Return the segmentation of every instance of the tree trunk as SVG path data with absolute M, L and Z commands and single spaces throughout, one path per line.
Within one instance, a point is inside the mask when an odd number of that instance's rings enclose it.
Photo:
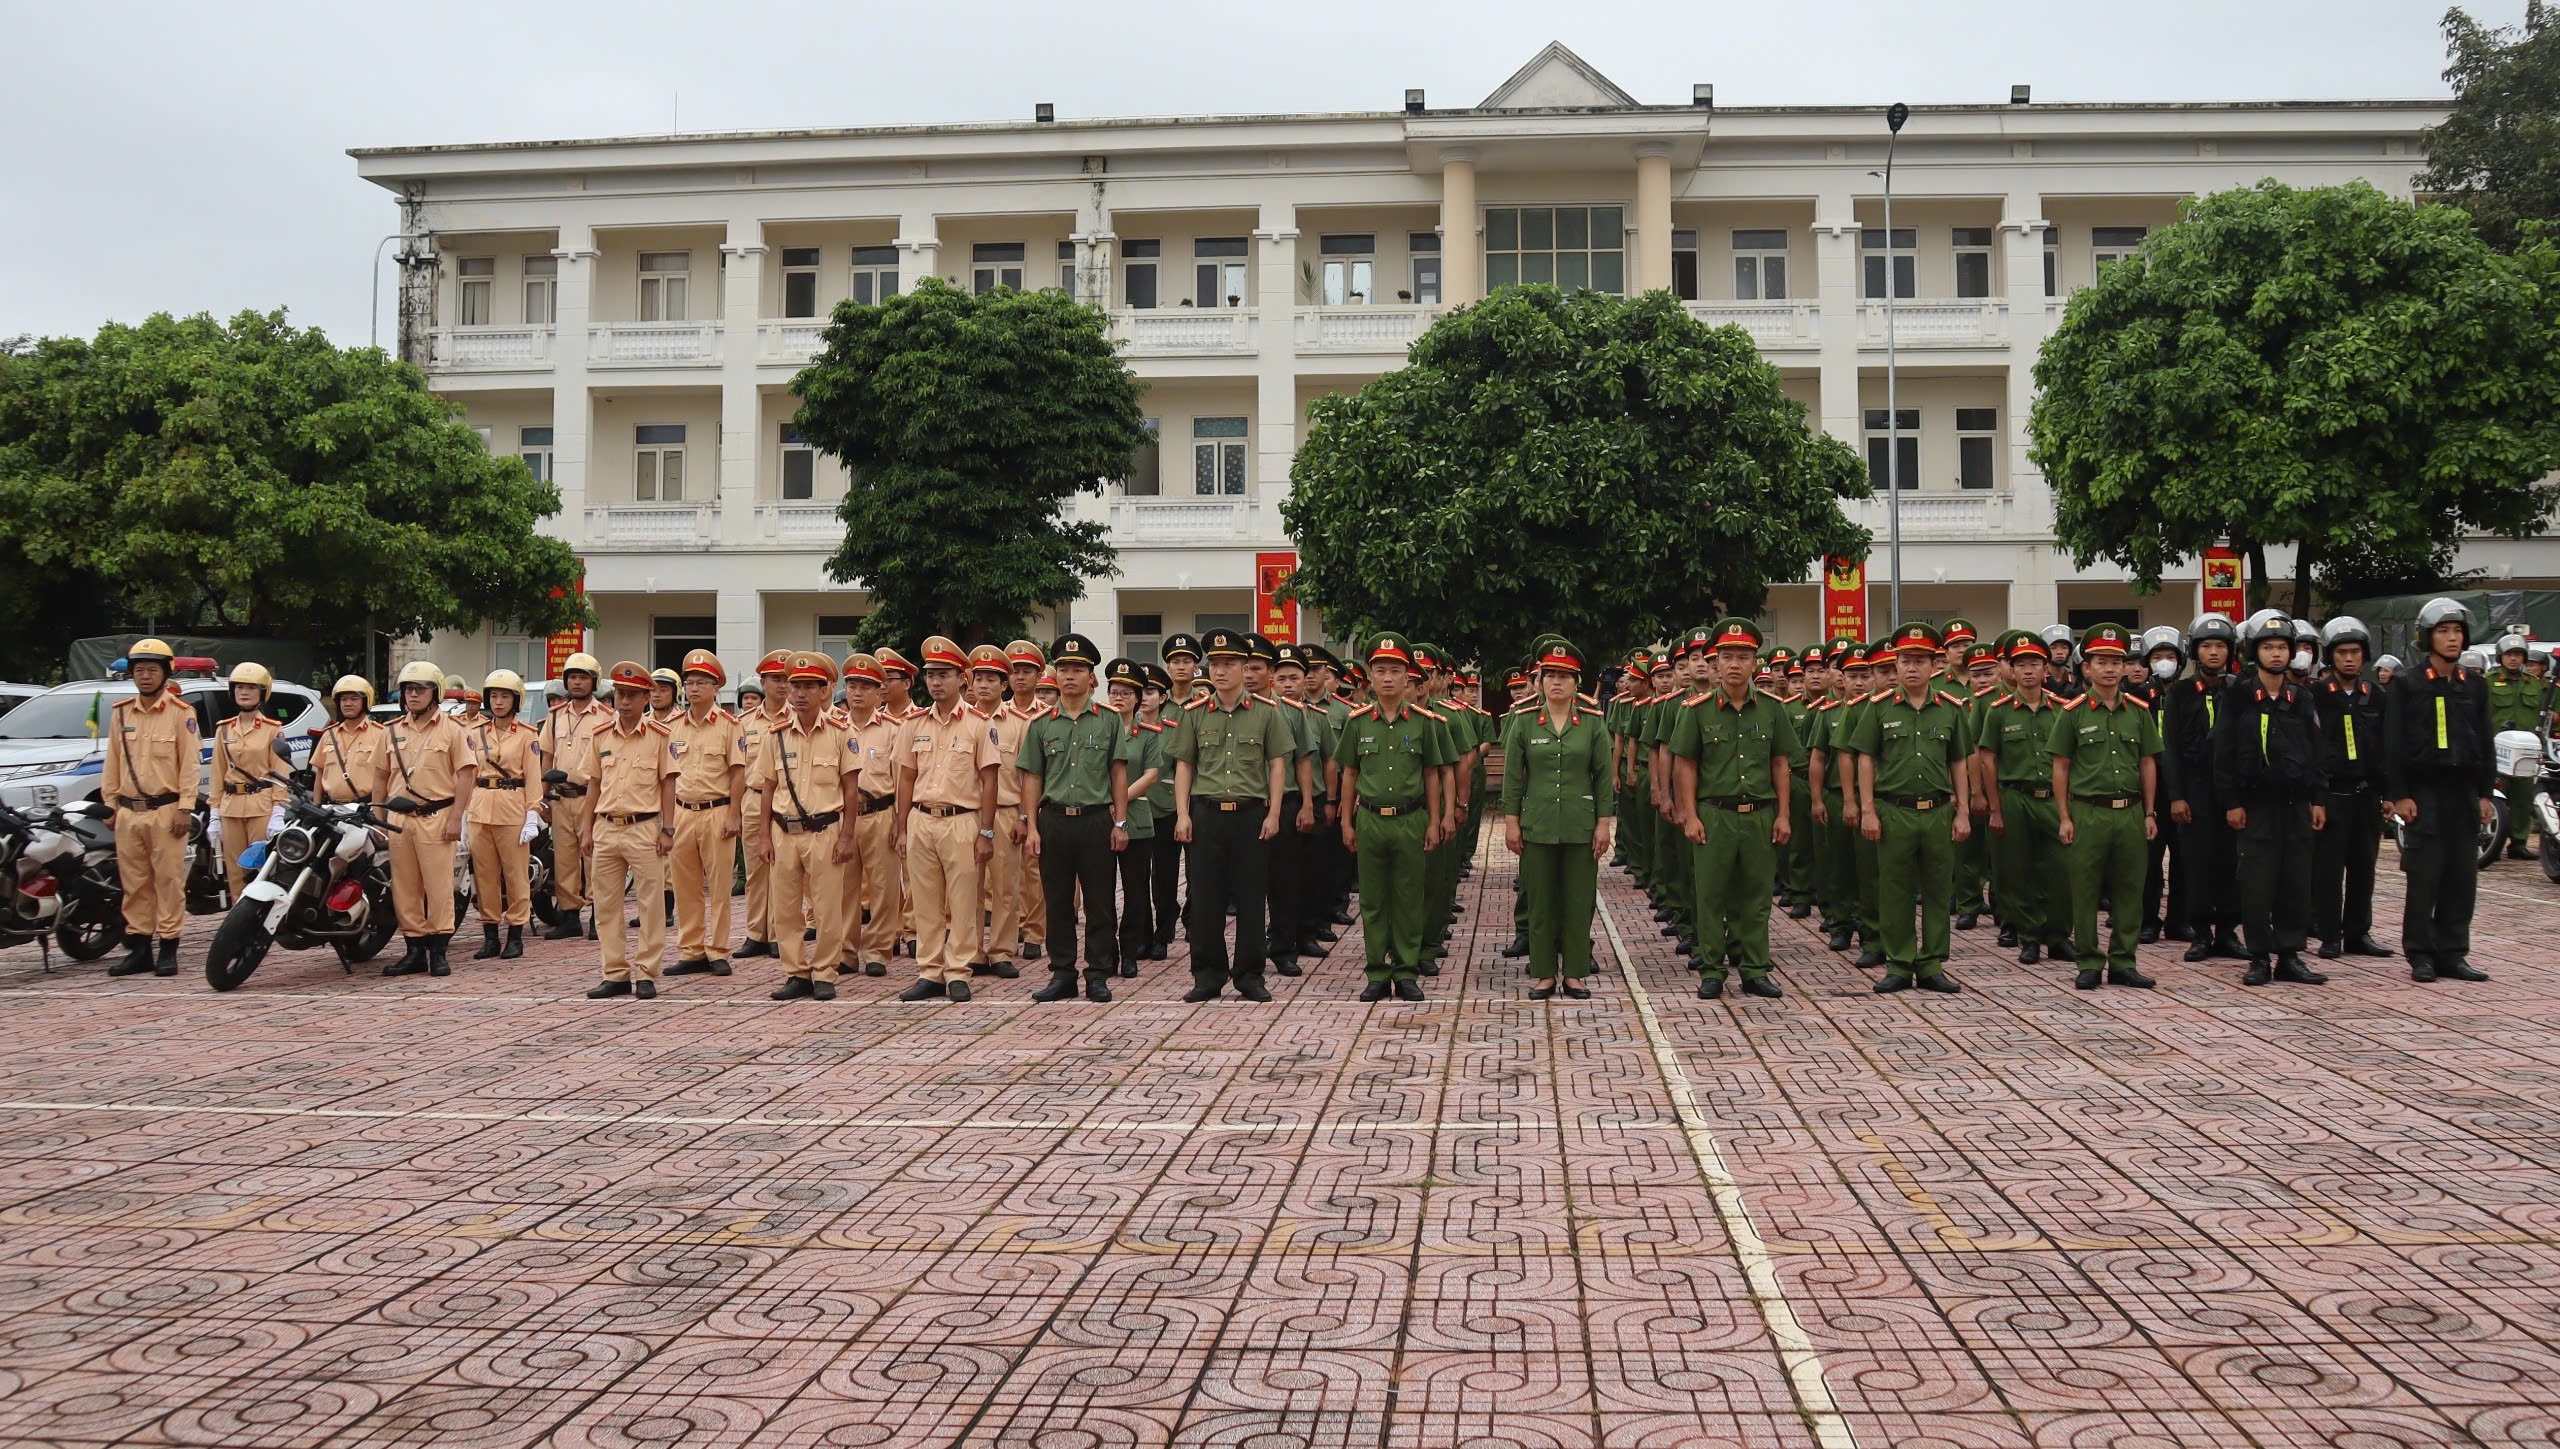
M 2265 606 L 2270 590 L 2264 544 L 2256 540 L 2238 541 L 2238 548 L 2246 560 L 2247 574 L 2244 596 L 2246 608 L 2253 612 Z
M 2297 554 L 2293 616 L 2304 620 L 2311 617 L 2314 600 L 2314 567 L 2317 551 L 2315 542 L 2307 538 L 2297 543 Z

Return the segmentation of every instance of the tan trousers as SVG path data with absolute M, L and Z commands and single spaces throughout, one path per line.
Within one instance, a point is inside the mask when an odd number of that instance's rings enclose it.
M 554 847 L 554 901 L 564 915 L 587 906 L 587 861 L 573 849 L 561 849 L 562 843 L 574 843 L 590 816 L 594 796 L 589 795 L 552 801 L 550 826 Z
M 751 845 L 758 837 L 759 825 L 766 812 L 764 794 L 750 789 L 743 798 L 741 839 L 751 846 L 744 850 L 746 890 L 745 936 L 751 941 L 769 941 L 774 938 L 770 925 L 770 866 Z
M 660 819 L 623 823 L 597 822 L 591 866 L 593 886 L 606 907 L 600 910 L 597 924 L 605 981 L 660 980 L 667 941 L 663 907 L 666 877 L 665 859 L 656 852 Z M 620 904 L 627 881 L 634 890 L 640 909 L 639 946 L 636 958 L 629 952 L 628 923 Z
M 728 810 L 726 806 L 707 810 L 677 809 L 671 861 L 680 960 L 727 960 L 730 954 L 728 896 L 735 839 L 722 835 Z
M 117 861 L 126 933 L 168 940 L 179 938 L 185 912 L 185 886 L 189 841 L 187 833 L 171 834 L 171 821 L 188 813 L 180 802 L 150 810 L 118 809 L 114 823 Z
M 1027 855 L 1020 846 L 1015 851 L 1022 864 L 1018 872 L 1017 914 L 1022 941 L 1046 944 L 1046 909 L 1040 861 Z
M 863 963 L 888 963 L 894 955 L 906 907 L 903 879 L 891 842 L 894 807 L 868 811 L 857 822 L 857 847 L 863 907 L 870 912 L 869 920 L 859 925 L 859 950 L 853 953 Z
M 431 816 L 396 817 L 400 832 L 391 835 L 389 845 L 393 898 L 399 930 L 404 937 L 450 934 L 454 929 L 454 862 L 457 845 L 442 838 L 452 807 Z
M 1019 806 L 999 806 L 996 812 L 996 833 L 992 856 L 983 873 L 986 925 L 982 945 L 976 931 L 978 922 L 972 920 L 963 939 L 977 946 L 969 959 L 981 964 L 992 962 L 1016 962 L 1023 933 L 1022 881 L 1026 859 L 1024 844 L 1011 839 L 1010 830 L 1023 819 Z
M 930 981 L 966 981 L 975 950 L 981 901 L 979 864 L 974 856 L 979 816 L 970 811 L 939 818 L 913 810 L 907 820 L 906 876 L 916 934 L 919 978 Z
M 266 838 L 271 809 L 263 806 L 255 813 L 235 816 L 226 814 L 221 819 L 222 846 L 221 856 L 231 896 L 236 900 L 250 877 L 250 873 L 240 867 L 239 860 L 250 844 Z
M 466 828 L 478 912 L 484 924 L 522 927 L 530 923 L 530 844 L 521 842 L 522 820 L 520 811 L 515 822 L 500 824 L 472 822 Z
M 844 876 L 858 868 L 857 863 L 836 864 L 831 858 L 842 825 L 841 821 L 816 832 L 787 831 L 775 826 L 772 836 L 775 851 L 770 882 L 772 908 L 778 921 L 791 922 L 814 916 L 818 939 L 805 943 L 802 929 L 783 929 L 778 936 L 779 957 L 788 976 L 835 982 L 847 940 L 844 907 L 849 895 Z

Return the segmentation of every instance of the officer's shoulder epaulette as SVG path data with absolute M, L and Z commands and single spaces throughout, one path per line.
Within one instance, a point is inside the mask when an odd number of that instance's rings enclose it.
M 1152 723 L 1141 721 L 1137 727 L 1152 733 L 1160 733 L 1171 727 L 1159 721 Z
M 1579 694 L 1575 697 L 1587 708 L 1597 711 L 1602 707 L 1594 694 Z
M 1959 695 L 1951 691 L 1941 689 L 1937 693 L 1938 700 L 1960 708 L 1969 706 L 1973 702 L 1971 698 Z
M 2149 702 L 2137 696 L 2128 693 L 2120 694 L 2119 698 L 2126 702 L 2130 703 L 2147 711 L 2153 707 Z
M 2074 696 L 2074 697 L 2060 701 L 2058 707 L 2066 711 L 2078 708 L 2086 696 Z
M 1413 712 L 1428 720 L 1435 722 L 1445 722 L 1445 717 L 1427 707 L 1420 704 L 1415 704 L 1411 706 Z
M 1376 714 L 1377 706 L 1373 703 L 1365 703 L 1349 707 L 1349 717 L 1354 718 L 1364 717 Z
M 665 736 L 672 733 L 665 721 L 655 719 L 643 719 L 644 728 L 652 730 Z
M 1794 702 L 1770 689 L 1760 687 L 1756 687 L 1754 692 L 1776 703 L 1783 705 Z
M 1859 702 L 1866 703 L 1882 702 L 1891 698 L 1896 691 L 1889 689 L 1880 689 L 1863 696 Z

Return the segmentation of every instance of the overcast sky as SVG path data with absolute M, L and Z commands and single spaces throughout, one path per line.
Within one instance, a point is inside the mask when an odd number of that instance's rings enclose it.
M 390 194 L 357 179 L 347 147 L 733 129 L 1025 118 L 1044 99 L 1071 117 L 1395 108 L 1410 85 L 1441 106 L 1476 102 L 1550 39 L 1561 40 L 1642 101 L 1679 103 L 1703 80 L 1724 104 L 1999 101 L 2020 81 L 2041 101 L 2429 97 L 2443 94 L 2440 6 L 2420 0 L 1752 0 L 1607 0 L 1586 4 L 1307 0 L 1291 5 L 1125 0 L 1036 4 L 682 4 L 635 0 L 452 0 L 412 5 L 0 0 L 9 137 L 0 144 L 0 335 L 90 333 L 109 318 L 280 306 L 345 343 L 365 341 L 374 246 L 398 222 Z M 2525 0 L 2483 0 L 2471 13 L 2501 25 L 2520 18 Z

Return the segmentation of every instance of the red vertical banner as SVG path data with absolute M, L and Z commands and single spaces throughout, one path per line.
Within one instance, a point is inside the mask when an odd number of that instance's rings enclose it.
M 551 635 L 546 642 L 545 663 L 545 679 L 557 679 L 569 657 L 583 650 L 585 646 L 583 626 L 573 626 Z M 579 595 L 583 596 L 583 568 L 574 587 Z M 558 596 L 561 591 L 555 591 L 554 596 Z
M 2218 546 L 2206 549 L 2202 558 L 2200 587 L 2200 612 L 2218 613 L 2235 622 L 2242 618 L 2245 607 L 2244 574 L 2242 560 L 2236 551 L 2227 547 Z
M 1822 619 L 1825 639 L 1847 638 L 1864 642 L 1868 637 L 1867 589 L 1862 561 L 1825 558 Z
M 1256 556 L 1256 607 L 1257 631 L 1276 644 L 1293 644 L 1297 642 L 1297 605 L 1294 599 L 1276 597 L 1294 573 L 1296 565 L 1295 552 L 1260 552 Z

